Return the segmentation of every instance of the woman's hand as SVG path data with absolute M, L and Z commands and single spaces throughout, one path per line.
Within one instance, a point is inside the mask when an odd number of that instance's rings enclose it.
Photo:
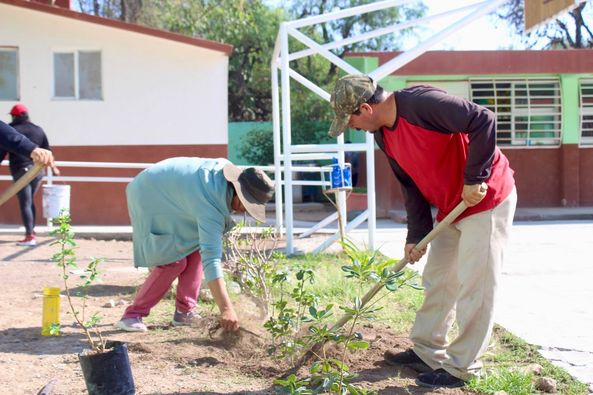
M 214 299 L 220 311 L 219 321 L 222 328 L 226 331 L 236 332 L 239 328 L 239 321 L 227 292 L 223 278 L 218 278 L 209 282 L 208 285 L 212 293 Z
M 239 321 L 237 315 L 232 307 L 229 309 L 227 309 L 221 312 L 219 319 L 222 328 L 226 331 L 232 332 L 236 332 L 239 328 Z

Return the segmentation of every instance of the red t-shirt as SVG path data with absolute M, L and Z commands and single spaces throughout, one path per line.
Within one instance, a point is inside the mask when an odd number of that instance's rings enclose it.
M 496 145 L 496 124 L 495 115 L 487 109 L 464 99 L 448 95 L 437 88 L 425 86 L 417 86 L 395 92 L 397 118 L 392 128 L 385 127 L 380 131 L 383 144 L 379 144 L 389 158 L 393 160 L 392 165 L 400 181 L 409 177 L 408 182 L 402 182 L 406 202 L 409 226 L 418 228 L 418 223 L 414 223 L 419 212 L 426 211 L 417 206 L 429 207 L 427 202 L 438 209 L 437 221 L 442 220 L 461 200 L 461 194 L 464 184 L 472 185 L 486 182 L 488 189 L 486 196 L 478 205 L 469 208 L 459 216 L 458 220 L 473 214 L 492 209 L 502 202 L 510 193 L 514 186 L 513 172 L 506 158 Z M 426 202 L 413 202 L 422 196 Z M 430 231 L 425 229 L 421 234 Z M 419 234 L 412 238 L 417 239 Z

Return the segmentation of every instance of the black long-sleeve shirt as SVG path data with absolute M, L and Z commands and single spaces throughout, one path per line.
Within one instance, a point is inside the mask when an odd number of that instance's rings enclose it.
M 488 183 L 488 194 L 479 204 L 465 210 L 458 219 L 493 208 L 506 198 L 514 186 L 513 173 L 505 156 L 496 146 L 496 119 L 494 114 L 485 108 L 461 98 L 451 96 L 436 88 L 427 86 L 415 86 L 395 92 L 393 97 L 397 113 L 395 123 L 392 127 L 384 127 L 374 133 L 377 144 L 385 152 L 395 175 L 402 187 L 408 219 L 407 243 L 417 243 L 432 229 L 431 205 L 439 209 L 436 220 L 440 221 L 459 203 L 464 185 L 472 185 L 484 182 Z
M 50 149 L 49 143 L 46 135 L 42 128 L 31 122 L 28 120 L 18 120 L 10 124 L 14 129 L 39 147 L 48 150 Z M 32 166 L 33 162 L 29 156 L 30 155 L 22 155 L 11 151 L 9 158 L 9 164 L 12 175 L 25 168 Z
M 39 146 L 33 142 L 28 138 L 4 122 L 0 121 L 0 161 L 2 161 L 8 152 L 23 156 L 29 159 L 31 152 Z

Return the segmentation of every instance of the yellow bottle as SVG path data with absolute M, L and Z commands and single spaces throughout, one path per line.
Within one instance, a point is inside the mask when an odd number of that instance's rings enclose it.
M 41 336 L 53 336 L 50 332 L 52 324 L 59 325 L 60 319 L 60 288 L 50 287 L 52 288 L 43 288 L 43 306 L 42 325 Z M 54 335 L 58 335 L 59 331 L 53 334 Z

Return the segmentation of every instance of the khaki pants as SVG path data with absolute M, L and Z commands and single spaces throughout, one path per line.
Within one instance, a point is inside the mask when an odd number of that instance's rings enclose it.
M 425 300 L 417 315 L 411 334 L 415 353 L 433 369 L 443 368 L 451 374 L 465 380 L 478 373 L 482 366 L 480 358 L 487 348 L 491 335 L 494 322 L 494 304 L 500 276 L 504 252 L 515 210 L 517 197 L 515 188 L 510 195 L 494 209 L 469 216 L 445 228 L 431 243 L 426 266 L 423 273 L 423 285 L 425 289 Z M 449 343 L 448 333 L 455 319 L 460 329 L 458 335 L 453 341 Z

